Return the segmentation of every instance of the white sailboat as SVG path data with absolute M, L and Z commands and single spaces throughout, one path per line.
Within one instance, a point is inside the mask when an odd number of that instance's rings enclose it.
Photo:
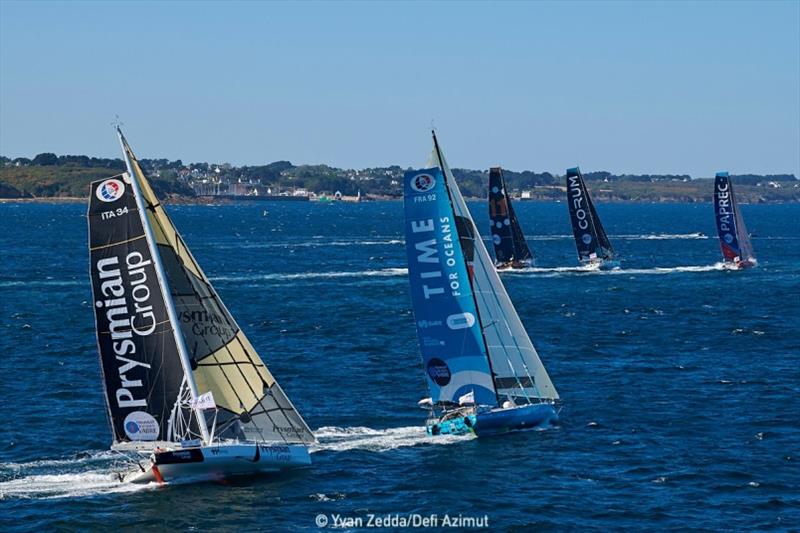
M 92 183 L 88 217 L 92 281 L 98 346 L 113 440 L 112 449 L 138 461 L 140 470 L 120 477 L 129 482 L 190 482 L 269 472 L 311 464 L 307 446 L 316 439 L 217 295 L 158 200 L 121 130 L 117 129 L 127 169 L 125 174 Z
M 431 396 L 419 404 L 431 411 L 426 426 L 430 435 L 473 433 L 480 436 L 553 425 L 558 421 L 556 406 L 559 396 L 538 355 L 500 279 L 494 264 L 481 238 L 434 134 L 434 148 L 427 169 L 406 172 L 404 185 L 406 240 L 412 301 L 420 346 Z

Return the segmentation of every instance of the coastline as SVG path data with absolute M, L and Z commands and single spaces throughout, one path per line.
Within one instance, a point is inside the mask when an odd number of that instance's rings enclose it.
M 594 199 L 599 203 L 628 204 L 708 204 L 712 202 L 711 198 L 701 198 L 684 197 L 680 198 L 636 199 L 604 198 L 603 196 Z M 162 200 L 168 205 L 203 205 L 214 206 L 241 203 L 253 203 L 245 199 L 202 197 L 171 196 Z M 87 203 L 87 197 L 59 197 L 12 198 L 0 198 L 0 204 L 62 204 Z M 739 203 L 746 205 L 787 205 L 800 203 L 800 199 L 790 199 L 781 201 L 761 199 L 760 201 L 744 201 Z M 562 203 L 563 199 L 553 198 L 533 198 L 529 199 L 513 199 L 518 202 Z M 365 198 L 366 202 L 403 201 L 402 197 L 383 196 L 378 198 Z M 478 202 L 486 199 L 481 197 L 470 197 L 465 199 L 470 202 Z M 336 201 L 331 203 L 352 204 L 356 205 L 360 202 L 344 201 Z M 285 203 L 277 200 L 272 201 L 266 200 L 262 203 Z

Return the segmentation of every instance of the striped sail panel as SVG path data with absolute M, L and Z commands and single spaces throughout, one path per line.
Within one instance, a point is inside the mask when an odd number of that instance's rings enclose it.
M 472 284 L 485 340 L 499 397 L 558 399 L 558 394 L 537 353 L 501 281 L 482 239 L 474 240 L 475 246 L 474 260 L 472 264 Z M 474 234 L 478 235 L 477 229 L 445 158 L 434 148 L 428 163 L 442 169 L 448 184 L 455 214 L 467 220 Z
M 579 168 L 575 167 L 567 170 L 566 182 L 567 188 L 567 200 L 571 223 L 580 261 L 586 261 L 598 258 L 607 259 L 612 259 L 614 255 L 613 249 L 598 216 Z
M 129 178 L 125 175 L 92 183 L 88 214 L 89 241 L 92 285 L 98 346 L 109 415 L 115 445 L 126 443 L 153 443 L 170 439 L 169 422 L 171 412 L 179 397 L 184 376 L 173 332 Z
M 313 434 L 282 390 L 225 306 L 194 258 L 150 186 L 137 160 L 126 142 L 125 147 L 131 159 L 133 170 L 143 195 L 150 224 L 153 230 L 193 369 L 193 375 L 200 395 L 212 391 L 218 410 L 214 437 L 244 440 L 294 443 L 299 442 L 307 443 L 314 442 Z M 207 413 L 209 428 L 214 422 Z
M 405 227 L 411 297 L 427 382 L 433 403 L 458 403 L 460 397 L 472 391 L 477 404 L 496 406 L 497 400 L 488 359 L 464 257 L 472 254 L 473 242 L 465 242 L 459 238 L 460 232 L 457 228 L 460 222 L 454 214 L 441 171 L 437 168 L 406 172 L 404 180 L 404 197 Z

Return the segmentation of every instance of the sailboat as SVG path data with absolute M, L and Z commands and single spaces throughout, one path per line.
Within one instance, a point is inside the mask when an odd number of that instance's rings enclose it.
M 126 173 L 92 183 L 88 214 L 91 274 L 97 338 L 108 415 L 113 437 L 112 449 L 139 463 L 139 471 L 119 475 L 122 481 L 138 483 L 156 482 L 160 483 L 214 480 L 230 476 L 278 471 L 311 464 L 307 446 L 315 441 L 315 437 L 230 314 L 184 242 L 151 187 L 119 126 L 117 131 L 127 169 Z
M 749 235 L 746 228 L 735 198 L 733 186 L 728 172 L 717 172 L 715 177 L 714 206 L 715 216 L 724 263 L 727 267 L 735 269 L 743 269 L 757 265 Z
M 596 211 L 583 177 L 578 166 L 567 170 L 566 182 L 567 188 L 567 200 L 572 228 L 575 240 L 580 263 L 587 269 L 611 269 L 619 266 L 619 261 L 615 259 L 615 253 Z
M 433 133 L 434 148 L 427 169 L 406 172 L 404 180 L 405 229 L 412 303 L 430 397 L 420 401 L 418 405 L 430 411 L 426 426 L 428 434 L 474 434 L 480 436 L 553 425 L 558 421 L 556 406 L 559 396 L 514 308 L 444 157 Z
M 490 169 L 489 182 L 489 211 L 492 240 L 494 247 L 496 268 L 501 269 L 513 268 L 518 269 L 531 266 L 533 258 L 522 231 L 517 217 L 508 194 L 501 167 L 494 167 Z

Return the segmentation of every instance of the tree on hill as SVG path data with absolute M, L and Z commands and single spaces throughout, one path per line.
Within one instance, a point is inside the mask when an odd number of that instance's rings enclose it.
M 54 166 L 58 165 L 58 157 L 53 153 L 43 153 L 36 155 L 32 162 L 33 165 L 46 166 Z

